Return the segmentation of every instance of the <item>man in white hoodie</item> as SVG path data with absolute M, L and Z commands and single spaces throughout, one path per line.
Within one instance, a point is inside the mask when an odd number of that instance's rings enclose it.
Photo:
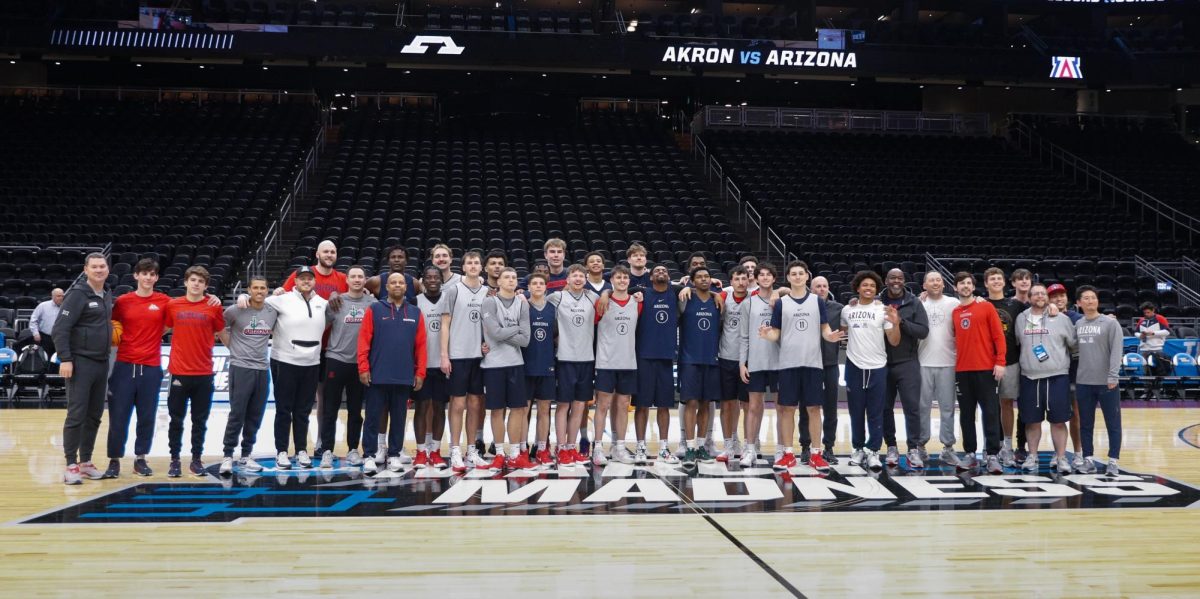
M 326 311 L 328 302 L 314 292 L 315 278 L 312 267 L 302 266 L 296 270 L 294 290 L 267 298 L 266 303 L 278 313 L 274 329 L 270 368 L 274 388 L 275 408 L 274 433 L 277 452 L 276 466 L 280 469 L 292 468 L 292 460 L 288 457 L 289 435 L 294 436 L 297 463 L 300 467 L 307 468 L 313 466 L 306 450 L 309 420 L 315 398 L 321 362 L 321 341 L 326 325 Z

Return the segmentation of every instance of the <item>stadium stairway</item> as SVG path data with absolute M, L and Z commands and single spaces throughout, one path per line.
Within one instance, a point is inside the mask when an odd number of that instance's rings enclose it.
M 324 157 L 314 169 L 309 179 L 307 188 L 294 207 L 290 219 L 285 223 L 280 237 L 273 248 L 268 254 L 265 269 L 269 285 L 274 286 L 282 283 L 286 278 L 292 250 L 297 244 L 301 232 L 308 222 L 312 210 L 320 195 L 333 163 L 330 159 L 337 148 L 339 137 L 328 135 L 321 153 Z

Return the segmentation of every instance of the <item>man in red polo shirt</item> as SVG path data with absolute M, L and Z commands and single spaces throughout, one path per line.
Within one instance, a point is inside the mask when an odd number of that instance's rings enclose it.
M 168 477 L 181 477 L 180 451 L 182 443 L 183 419 L 191 400 L 191 441 L 192 459 L 189 469 L 192 476 L 204 476 L 204 466 L 201 460 L 208 418 L 212 401 L 214 375 L 212 353 L 216 335 L 226 327 L 221 306 L 212 306 L 206 301 L 204 293 L 209 281 L 209 272 L 202 266 L 192 266 L 184 274 L 186 295 L 171 300 L 166 306 L 165 325 L 172 330 L 172 344 L 168 369 L 172 379 L 168 396 L 169 426 L 168 432 L 171 460 Z

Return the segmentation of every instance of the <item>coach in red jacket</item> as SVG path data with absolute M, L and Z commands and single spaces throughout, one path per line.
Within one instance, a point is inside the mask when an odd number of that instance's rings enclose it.
M 391 273 L 386 283 L 388 294 L 387 300 L 377 302 L 368 307 L 359 332 L 358 349 L 358 369 L 361 382 L 367 387 L 365 395 L 367 410 L 363 433 L 364 451 L 368 457 L 364 462 L 363 473 L 374 474 L 378 467 L 374 459 L 378 446 L 378 429 L 380 417 L 385 405 L 389 411 L 388 468 L 394 472 L 401 469 L 400 455 L 403 445 L 407 400 L 411 392 L 421 388 L 426 374 L 426 333 L 421 310 L 405 301 L 407 287 L 403 273 Z

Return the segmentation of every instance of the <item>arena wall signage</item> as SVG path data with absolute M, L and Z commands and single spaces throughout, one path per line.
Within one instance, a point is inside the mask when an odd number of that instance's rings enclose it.
M 709 46 L 687 45 L 666 47 L 660 62 L 672 64 L 767 66 L 809 68 L 839 68 L 852 69 L 858 66 L 856 53 L 852 51 L 775 48 L 764 50 L 739 50 Z
M 1060 79 L 1083 79 L 1083 75 L 1081 67 L 1081 58 L 1073 56 L 1055 56 L 1051 58 L 1052 65 L 1050 77 Z
M 1200 503 L 1200 489 L 1161 477 L 1127 472 L 1117 475 L 1050 475 L 1048 459 L 1039 474 L 969 475 L 939 464 L 936 459 L 924 472 L 905 472 L 899 469 L 875 473 L 843 464 L 824 476 L 803 465 L 781 474 L 768 467 L 742 468 L 720 464 L 700 464 L 698 469 L 664 465 L 635 466 L 615 463 L 591 469 L 578 466 L 538 471 L 519 471 L 504 475 L 479 469 L 460 476 L 445 470 L 406 470 L 365 477 L 355 468 L 274 471 L 271 461 L 260 461 L 266 469 L 259 475 L 216 476 L 216 466 L 209 468 L 208 482 L 196 484 L 140 484 L 27 519 L 22 523 L 49 524 L 136 522 L 230 522 L 247 517 L 364 517 L 653 514 L 686 513 L 793 513 L 801 519 L 804 512 L 919 511 L 974 510 L 1186 508 Z

